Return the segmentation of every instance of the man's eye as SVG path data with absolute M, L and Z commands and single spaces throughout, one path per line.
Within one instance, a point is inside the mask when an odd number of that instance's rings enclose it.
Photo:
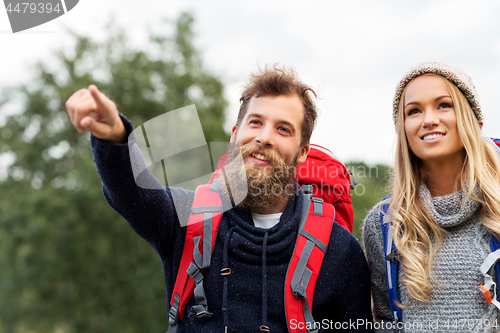
M 250 124 L 260 124 L 260 121 L 258 120 L 252 120 L 251 119 Z
M 279 131 L 286 132 L 290 132 L 288 128 L 281 126 L 280 128 L 279 126 Z

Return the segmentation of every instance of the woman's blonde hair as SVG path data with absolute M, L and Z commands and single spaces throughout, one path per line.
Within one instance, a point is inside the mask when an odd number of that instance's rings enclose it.
M 394 227 L 394 241 L 400 256 L 400 264 L 406 277 L 400 281 L 407 289 L 412 299 L 426 302 L 430 300 L 431 283 L 433 279 L 431 269 L 432 262 L 441 245 L 444 231 L 435 221 L 419 196 L 419 189 L 421 182 L 426 182 L 426 176 L 421 166 L 421 160 L 411 151 L 407 141 L 404 126 L 405 115 L 404 110 L 404 98 L 406 91 L 406 87 L 400 100 L 396 124 L 397 140 L 392 197 L 390 205 L 390 217 Z M 495 145 L 482 137 L 479 124 L 466 98 L 456 86 L 442 76 L 431 74 L 423 74 L 436 76 L 441 79 L 451 96 L 456 114 L 458 132 L 466 153 L 461 169 L 457 177 L 455 192 L 462 188 L 466 194 L 466 199 L 471 198 L 478 201 L 482 204 L 481 215 L 483 225 L 488 231 L 496 236 L 500 236 L 500 165 Z M 476 186 L 480 191 L 475 191 Z

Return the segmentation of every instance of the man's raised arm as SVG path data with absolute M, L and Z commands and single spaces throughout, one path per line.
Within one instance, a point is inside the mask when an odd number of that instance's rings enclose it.
M 133 125 L 124 116 L 119 114 L 116 105 L 94 85 L 90 85 L 87 89 L 80 89 L 71 96 L 66 103 L 66 108 L 72 123 L 79 132 L 89 131 L 92 133 L 91 142 L 92 150 L 98 173 L 103 185 L 103 193 L 106 200 L 113 209 L 123 216 L 135 231 L 146 240 L 160 253 L 171 253 L 175 235 L 180 228 L 172 197 L 174 191 L 186 207 L 190 207 L 193 194 L 181 189 L 166 189 L 152 174 L 145 172 L 142 176 L 148 177 L 148 181 L 155 186 L 145 188 L 138 186 L 135 180 L 131 164 L 130 149 L 138 149 L 133 142 L 127 141 L 129 135 L 133 130 Z

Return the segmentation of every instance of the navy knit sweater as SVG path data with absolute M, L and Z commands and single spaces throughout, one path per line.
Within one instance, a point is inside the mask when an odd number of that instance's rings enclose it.
M 178 325 L 178 332 L 224 332 L 224 325 L 228 327 L 228 332 L 260 332 L 259 327 L 266 324 L 272 332 L 288 332 L 284 309 L 284 284 L 287 268 L 293 252 L 302 209 L 302 191 L 297 195 L 290 200 L 278 224 L 268 230 L 255 227 L 250 212 L 237 207 L 224 213 L 215 243 L 210 267 L 204 272 L 204 285 L 209 310 L 214 315 L 207 319 L 188 318 L 189 309 L 195 303 L 192 296 L 185 309 L 184 318 Z M 164 268 L 167 303 L 169 304 L 182 254 L 186 230 L 185 221 L 194 196 L 193 192 L 177 188 L 143 189 L 136 185 L 132 171 L 128 145 L 110 143 L 91 136 L 91 142 L 96 166 L 103 185 L 104 196 L 111 207 L 121 214 L 138 234 L 151 244 L 161 259 Z M 370 307 L 370 279 L 365 257 L 357 240 L 342 227 L 334 223 L 329 244 L 318 279 L 314 295 L 312 313 L 315 320 L 325 332 L 341 327 L 347 332 L 371 332 L 370 325 L 372 318 Z M 219 273 L 223 267 L 230 267 L 232 272 L 225 280 Z M 133 130 L 132 124 L 123 116 L 123 121 L 129 133 Z M 263 271 L 263 257 L 267 266 Z

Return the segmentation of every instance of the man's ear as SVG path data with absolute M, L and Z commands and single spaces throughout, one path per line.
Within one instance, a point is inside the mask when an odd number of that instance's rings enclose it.
M 297 159 L 297 164 L 305 162 L 306 159 L 310 149 L 310 145 L 308 143 L 300 148 L 301 149 L 299 157 Z
M 230 141 L 231 143 L 235 143 L 236 139 L 237 127 L 235 124 L 232 128 L 231 132 L 231 136 Z

